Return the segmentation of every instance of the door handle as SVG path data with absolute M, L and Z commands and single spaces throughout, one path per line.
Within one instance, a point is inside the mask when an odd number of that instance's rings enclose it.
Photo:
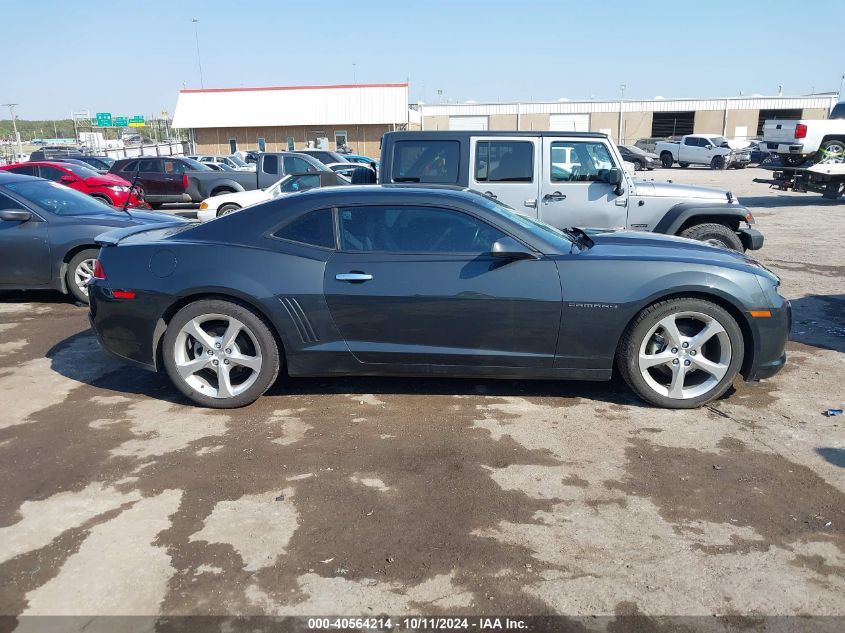
M 543 198 L 544 203 L 562 201 L 566 199 L 566 195 L 559 192 L 560 191 L 556 191 L 550 194 L 546 194 Z
M 360 272 L 350 272 L 348 273 L 340 273 L 336 274 L 335 278 L 339 281 L 343 281 L 353 283 L 359 283 L 373 279 L 373 275 Z
M 533 208 L 537 208 L 537 200 L 535 199 L 524 200 L 524 206 L 527 207 Z
M 483 194 L 487 197 L 496 200 L 498 199 L 496 195 L 491 191 L 487 191 Z

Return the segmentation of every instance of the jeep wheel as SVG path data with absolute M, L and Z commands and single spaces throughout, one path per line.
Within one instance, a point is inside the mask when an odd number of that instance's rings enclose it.
M 674 161 L 673 157 L 671 153 L 667 151 L 668 152 L 663 152 L 660 156 L 661 163 L 664 168 L 672 168 Z
M 631 324 L 623 336 L 617 352 L 617 365 L 623 378 L 639 398 L 658 407 L 682 409 L 697 408 L 721 396 L 731 385 L 740 368 L 744 353 L 744 340 L 737 321 L 721 306 L 703 299 L 683 297 L 657 303 L 643 310 Z
M 727 162 L 724 156 L 718 155 L 712 158 L 711 162 L 710 167 L 715 170 L 725 170 L 727 167 Z
M 737 234 L 731 229 L 725 225 L 713 223 L 707 223 L 690 226 L 679 234 L 686 238 L 704 242 L 713 246 L 730 249 L 743 252 L 744 248 L 741 240 Z

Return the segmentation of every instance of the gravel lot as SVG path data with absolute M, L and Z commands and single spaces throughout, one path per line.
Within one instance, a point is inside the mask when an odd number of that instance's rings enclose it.
M 845 204 L 828 202 L 813 194 L 779 193 L 750 181 L 759 170 L 676 169 L 651 172 L 656 178 L 728 188 L 753 210 L 767 243 L 755 255 L 783 278 L 782 293 L 793 301 L 795 320 L 786 368 L 774 379 L 752 386 L 738 381 L 733 394 L 698 411 L 666 411 L 644 407 L 620 384 L 411 379 L 282 380 L 255 405 L 233 412 L 207 411 L 186 405 L 165 378 L 121 365 L 100 351 L 88 327 L 85 309 L 54 293 L 0 293 L 0 614 L 421 614 L 730 615 L 753 618 L 764 615 L 845 615 L 845 417 L 824 417 L 823 410 L 843 406 L 845 377 Z

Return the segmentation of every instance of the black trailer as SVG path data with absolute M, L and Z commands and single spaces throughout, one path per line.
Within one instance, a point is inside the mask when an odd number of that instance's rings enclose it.
M 818 164 L 805 168 L 779 167 L 772 168 L 773 172 L 772 178 L 753 178 L 754 182 L 769 184 L 770 188 L 786 191 L 790 190 L 805 193 L 809 192 L 820 193 L 824 198 L 836 200 L 845 195 L 845 163 L 831 163 L 827 164 Z

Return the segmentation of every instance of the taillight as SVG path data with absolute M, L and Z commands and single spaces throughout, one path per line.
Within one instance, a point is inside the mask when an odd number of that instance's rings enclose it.
M 188 178 L 186 174 L 183 174 L 182 179 L 182 184 L 183 190 L 187 191 L 188 185 Z
M 807 125 L 798 123 L 795 127 L 794 136 L 795 139 L 801 139 L 806 138 L 807 134 Z
M 95 263 L 93 274 L 93 278 L 100 280 L 106 280 L 106 275 L 103 267 L 101 262 L 98 258 Z

